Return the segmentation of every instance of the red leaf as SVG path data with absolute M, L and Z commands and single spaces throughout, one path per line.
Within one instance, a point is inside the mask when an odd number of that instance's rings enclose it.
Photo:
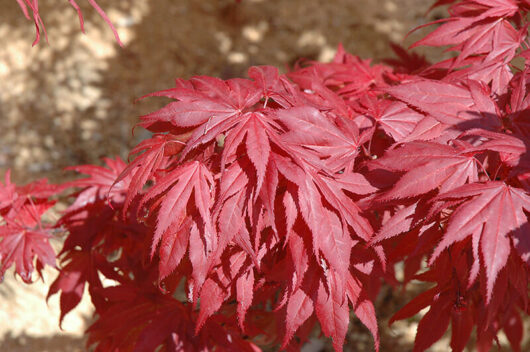
M 350 274 L 348 274 L 345 282 L 346 294 L 353 306 L 355 314 L 362 323 L 366 326 L 373 336 L 376 351 L 379 351 L 380 340 L 379 336 L 377 319 L 373 303 L 369 300 L 363 297 L 362 287 L 359 281 Z
M 11 173 L 9 169 L 5 174 L 5 186 L 0 182 L 0 211 L 3 211 L 12 207 L 13 203 L 18 196 L 16 190 L 16 185 L 11 182 L 10 177 Z
M 336 214 L 324 207 L 321 202 L 320 195 L 312 181 L 308 177 L 305 184 L 299 188 L 298 197 L 300 201 L 300 210 L 304 219 L 312 232 L 314 252 L 318 259 L 320 250 L 323 256 L 333 269 L 337 271 L 339 275 L 344 275 L 347 271 L 349 267 L 349 259 L 353 242 L 346 228 L 344 228 Z
M 158 169 L 163 167 L 165 159 L 164 156 L 166 146 L 170 145 L 173 141 L 169 135 L 156 135 L 151 138 L 141 142 L 131 151 L 130 155 L 136 154 L 142 151 L 146 151 L 137 157 L 129 165 L 122 169 L 120 174 L 115 179 L 113 187 L 122 184 L 129 185 L 124 207 L 124 212 L 128 209 L 135 196 L 140 193 L 146 182 L 151 178 Z M 124 181 L 129 179 L 129 183 Z
M 199 332 L 208 318 L 213 314 L 220 308 L 223 301 L 225 300 L 226 296 L 225 292 L 222 287 L 220 287 L 219 283 L 211 279 L 207 279 L 202 288 L 200 298 L 200 310 L 198 319 L 196 324 L 195 335 Z
M 37 181 L 22 187 L 14 187 L 9 181 L 9 171 L 6 175 L 6 186 L 0 185 L 0 278 L 3 279 L 4 273 L 11 265 L 15 264 L 15 271 L 26 283 L 30 283 L 34 267 L 33 263 L 36 258 L 37 272 L 42 277 L 41 270 L 46 264 L 55 267 L 55 252 L 49 242 L 51 235 L 51 226 L 41 223 L 41 218 L 46 211 L 56 203 L 47 199 L 47 198 L 62 188 L 47 184 L 46 180 Z
M 322 328 L 323 333 L 327 336 L 332 338 L 333 344 L 335 351 L 341 351 L 343 346 L 349 323 L 349 309 L 348 302 L 344 296 L 344 291 L 342 287 L 343 283 L 336 283 L 343 278 L 339 278 L 331 269 L 328 278 L 327 285 L 320 281 L 318 289 L 317 298 L 315 308 L 316 313 Z
M 473 197 L 459 206 L 450 217 L 449 224 L 442 240 L 434 252 L 430 260 L 430 264 L 438 257 L 443 250 L 452 244 L 462 240 L 477 231 L 481 232 L 480 241 L 481 252 L 484 259 L 487 279 L 487 303 L 491 298 L 494 284 L 498 273 L 506 264 L 510 251 L 510 237 L 512 237 L 522 259 L 528 263 L 530 258 L 525 249 L 529 248 L 528 241 L 528 236 L 524 234 L 524 227 L 528 222 L 528 218 L 523 209 L 530 211 L 530 197 L 526 192 L 509 186 L 502 182 L 493 181 L 486 183 L 465 185 L 450 192 L 440 195 L 438 199 Z
M 361 215 L 361 209 L 351 198 L 347 196 L 343 190 L 347 190 L 354 193 L 361 194 L 371 193 L 375 188 L 368 184 L 364 177 L 356 174 L 349 174 L 345 173 L 334 178 L 329 177 L 325 177 L 319 174 L 313 174 L 313 179 L 327 202 L 336 209 L 341 218 L 354 229 L 356 235 L 367 241 L 373 234 L 373 230 L 367 219 Z
M 71 261 L 62 268 L 59 275 L 50 286 L 47 296 L 47 300 L 53 295 L 60 291 L 60 303 L 61 313 L 59 321 L 61 325 L 66 314 L 76 307 L 80 302 L 82 298 L 86 282 L 90 280 L 91 285 L 96 283 L 90 279 L 100 280 L 91 264 L 90 254 L 87 252 L 79 252 L 72 255 Z
M 129 190 L 131 179 L 130 175 L 125 175 L 126 165 L 118 156 L 115 160 L 107 158 L 103 159 L 107 165 L 107 168 L 93 165 L 83 165 L 66 168 L 91 176 L 86 178 L 80 179 L 67 183 L 67 187 L 79 187 L 84 189 L 76 196 L 75 202 L 67 210 L 72 211 L 82 208 L 88 203 L 93 203 L 99 200 L 110 198 L 109 200 L 120 203 L 124 201 L 124 193 Z
M 291 255 L 293 264 L 295 271 L 295 276 L 293 276 L 292 281 L 293 290 L 298 290 L 303 281 L 303 279 L 309 267 L 309 258 L 307 250 L 304 242 L 303 241 L 302 237 L 295 232 L 289 229 L 289 251 Z
M 373 118 L 380 127 L 397 142 L 400 142 L 406 138 L 414 129 L 418 122 L 422 120 L 425 116 L 409 108 L 407 105 L 400 102 L 394 102 L 386 100 L 380 101 L 376 99 L 371 99 L 368 98 L 361 100 L 361 104 L 367 109 L 364 113 Z
M 162 239 L 159 251 L 160 260 L 159 263 L 159 280 L 163 279 L 173 272 L 174 270 L 179 264 L 186 252 L 190 234 L 190 228 L 193 226 L 190 218 L 187 218 L 182 221 L 182 219 L 177 219 L 176 222 L 171 225 L 162 236 Z
M 283 122 L 290 131 L 283 134 L 282 139 L 285 143 L 294 147 L 297 151 L 302 152 L 301 147 L 309 148 L 313 150 L 318 154 L 320 158 L 325 159 L 324 163 L 334 171 L 338 171 L 343 168 L 349 163 L 353 165 L 352 161 L 358 155 L 360 142 L 356 131 L 342 131 L 351 127 L 349 122 L 342 121 L 343 128 L 338 126 L 316 109 L 308 107 L 298 107 L 279 111 L 278 118 Z
M 496 128 L 500 127 L 500 120 L 497 116 L 497 112 L 495 104 L 481 86 L 471 83 L 468 88 L 461 87 L 453 84 L 431 80 L 417 80 L 401 84 L 387 89 L 388 93 L 430 115 L 442 123 L 451 125 L 466 124 L 466 128 L 473 127 L 481 127 Z
M 254 282 L 254 271 L 251 269 L 241 275 L 236 281 L 236 285 L 238 305 L 237 311 L 238 313 L 238 319 L 240 327 L 244 332 L 244 326 L 245 316 L 252 303 L 253 298 Z
M 465 311 L 461 312 L 453 310 L 451 320 L 451 347 L 454 352 L 460 352 L 464 350 L 471 335 L 474 326 L 474 322 L 473 317 L 469 312 Z
M 313 300 L 310 298 L 311 294 L 306 292 L 302 288 L 298 288 L 291 296 L 287 304 L 286 311 L 285 327 L 286 329 L 281 348 L 284 349 L 293 336 L 297 329 L 313 314 L 314 308 Z
M 449 324 L 450 318 L 450 314 L 448 314 L 448 310 L 450 310 L 450 298 L 443 294 L 435 297 L 430 309 L 421 320 L 418 325 L 418 329 L 416 335 L 413 352 L 419 352 L 424 351 L 443 336 Z
M 439 27 L 424 38 L 413 44 L 412 47 L 423 45 L 437 46 L 456 45 L 450 49 L 462 51 L 455 61 L 456 67 L 469 56 L 479 54 L 489 54 L 487 59 L 492 60 L 496 58 L 505 59 L 502 55 L 511 50 L 506 61 L 512 60 L 516 48 L 520 45 L 520 39 L 514 34 L 515 30 L 507 19 L 517 13 L 518 9 L 517 4 L 509 0 L 500 0 L 488 1 L 479 0 L 466 2 L 466 6 L 460 6 L 456 5 L 452 7 L 452 17 Z
M 248 121 L 248 126 L 246 144 L 246 149 L 249 157 L 256 169 L 258 182 L 256 189 L 258 193 L 264 180 L 270 152 L 271 150 L 268 137 L 266 132 L 268 127 L 261 121 L 259 114 L 251 114 Z
M 189 243 L 189 259 L 193 267 L 192 277 L 189 283 L 189 290 L 188 299 L 193 302 L 196 302 L 197 297 L 205 291 L 200 291 L 207 277 L 209 266 L 206 247 L 202 240 L 198 228 L 194 222 L 190 230 Z M 210 298 L 213 306 L 206 309 L 206 307 L 203 313 L 203 322 L 216 310 L 218 309 L 216 300 L 214 303 L 214 298 Z M 217 284 L 212 282 L 210 285 L 212 289 L 221 289 L 216 286 Z M 224 299 L 218 304 L 220 305 Z
M 513 308 L 508 316 L 507 321 L 503 328 L 504 331 L 512 349 L 515 352 L 521 352 L 521 344 L 523 336 L 523 329 L 524 329 L 522 320 L 518 312 Z
M 401 199 L 416 196 L 427 193 L 438 187 L 441 192 L 449 191 L 469 182 L 478 182 L 477 160 L 471 155 L 465 154 L 457 149 L 448 146 L 430 142 L 412 142 L 405 144 L 402 148 L 392 150 L 381 159 L 374 162 L 374 164 L 399 170 L 408 170 L 406 174 L 402 176 L 392 189 L 379 197 L 380 200 Z
M 354 306 L 354 310 L 355 314 L 359 319 L 368 329 L 371 333 L 374 339 L 374 343 L 376 352 L 379 351 L 380 341 L 378 331 L 378 327 L 376 314 L 374 305 L 370 300 L 366 299 L 362 299 L 357 302 Z
M 416 211 L 417 203 L 411 204 L 400 209 L 389 219 L 385 222 L 377 234 L 371 239 L 371 243 L 377 243 L 381 241 L 395 236 L 401 233 L 408 231 L 411 227 L 415 212 Z
M 153 240 L 152 253 L 154 253 L 156 246 L 165 232 L 173 223 L 175 219 L 187 214 L 186 208 L 193 191 L 194 195 L 194 204 L 205 227 L 204 237 L 207 242 L 206 245 L 208 250 L 213 250 L 213 245 L 212 241 L 215 235 L 211 220 L 210 211 L 213 195 L 211 188 L 214 184 L 213 179 L 209 171 L 205 166 L 198 162 L 191 162 L 180 166 L 159 180 L 158 184 L 152 187 L 142 200 L 143 203 L 161 195 L 161 203 L 157 218 L 157 224 Z
M 23 227 L 13 224 L 0 227 L 0 238 L 2 239 L 0 243 L 0 277 L 3 277 L 6 270 L 15 262 L 16 268 L 16 273 L 27 283 L 31 283 L 31 275 L 34 269 L 33 262 L 36 257 L 38 262 L 42 266 L 46 264 L 55 267 L 55 252 L 49 242 L 50 235 L 45 231 L 34 231 L 28 230 Z
M 196 131 L 200 134 L 205 135 L 215 126 L 219 124 L 241 115 L 245 109 L 255 104 L 260 99 L 260 91 L 253 85 L 251 81 L 236 79 L 225 81 L 216 78 L 201 76 L 191 78 L 186 87 L 179 87 L 164 94 L 180 101 L 170 103 L 159 110 L 142 117 L 141 126 L 147 128 L 161 122 L 167 122 L 176 127 L 184 128 L 197 127 Z M 195 144 L 205 143 L 205 139 L 198 141 L 199 134 L 192 138 Z M 209 139 L 214 138 L 216 134 L 210 135 Z M 229 128 L 229 125 L 224 127 Z
M 389 321 L 390 326 L 394 321 L 409 318 L 417 314 L 421 310 L 426 307 L 429 306 L 433 299 L 440 290 L 436 287 L 423 292 L 417 296 L 411 301 L 406 304 L 406 305 L 393 315 Z
M 237 112 L 234 108 L 224 103 L 213 100 L 204 100 L 196 102 L 180 101 L 170 103 L 158 111 L 143 116 L 141 126 L 148 127 L 155 122 L 159 121 L 168 122 L 177 127 L 193 127 L 204 124 L 214 117 L 218 117 L 223 119 L 235 115 Z

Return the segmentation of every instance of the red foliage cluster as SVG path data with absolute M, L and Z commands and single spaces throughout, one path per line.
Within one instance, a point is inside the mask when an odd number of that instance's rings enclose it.
M 52 229 L 68 232 L 62 251 L 60 275 L 50 287 L 50 294 L 60 293 L 62 317 L 78 304 L 86 284 L 96 309 L 97 321 L 88 329 L 89 341 L 99 351 L 153 351 L 161 345 L 164 351 L 257 351 L 259 346 L 280 345 L 282 349 L 299 350 L 317 322 L 336 350 L 342 350 L 351 312 L 372 332 L 376 350 L 380 344 L 374 302 L 383 281 L 396 286 L 394 266 L 403 262 L 405 284 L 414 279 L 433 284 L 396 313 L 391 321 L 408 318 L 429 307 L 419 324 L 414 351 L 423 351 L 440 338 L 451 324 L 451 348 L 462 352 L 476 327 L 476 349 L 487 352 L 503 329 L 514 351 L 519 351 L 523 333 L 521 315 L 528 315 L 528 280 L 530 260 L 530 154 L 529 52 L 526 43 L 528 0 L 440 0 L 437 4 L 451 4 L 449 18 L 416 45 L 447 46 L 460 55 L 434 64 L 396 47 L 399 59 L 376 65 L 343 52 L 341 47 L 332 63 L 307 63 L 282 76 L 273 67 L 252 67 L 246 79 L 222 80 L 205 76 L 176 81 L 176 87 L 152 94 L 174 99 L 166 107 L 142 117 L 139 125 L 153 132 L 153 137 L 139 144 L 130 154 L 138 156 L 128 165 L 121 160 L 106 159 L 107 167 L 81 166 L 73 169 L 90 176 L 59 187 L 78 187 L 74 202 Z M 27 281 L 36 255 L 38 268 L 54 262 L 47 240 L 51 232 L 37 220 L 52 203 L 46 199 L 54 188 L 40 182 L 18 189 L 7 180 L 0 192 L 0 211 L 5 221 L 0 248 L 2 272 L 15 261 L 17 273 Z M 106 288 L 100 278 L 114 279 L 115 285 Z

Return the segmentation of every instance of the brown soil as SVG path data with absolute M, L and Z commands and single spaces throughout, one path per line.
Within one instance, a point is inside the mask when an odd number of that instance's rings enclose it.
M 138 128 L 131 137 L 131 131 L 138 116 L 161 106 L 163 101 L 151 98 L 136 104 L 135 99 L 150 92 L 171 87 L 175 78 L 197 75 L 210 75 L 225 78 L 244 76 L 248 66 L 270 64 L 284 69 L 301 57 L 326 61 L 332 59 L 337 44 L 342 43 L 348 51 L 364 58 L 380 59 L 391 56 L 387 44 L 391 41 L 400 43 L 409 30 L 439 16 L 439 10 L 424 17 L 430 1 L 421 0 L 247 0 L 237 3 L 233 0 L 156 0 L 146 1 L 98 0 L 115 24 L 125 44 L 125 48 L 119 48 L 105 23 L 85 1 L 78 1 L 84 10 L 87 35 L 80 34 L 76 14 L 66 0 L 40 1 L 41 15 L 48 29 L 49 45 L 44 41 L 32 48 L 34 26 L 24 18 L 15 0 L 9 0 L 2 4 L 0 16 L 0 173 L 11 168 L 14 181 L 21 183 L 43 177 L 58 182 L 71 178 L 72 174 L 61 171 L 66 166 L 88 163 L 100 163 L 100 157 L 118 155 L 126 159 L 129 150 L 148 134 Z M 64 331 L 58 329 L 58 298 L 53 296 L 48 307 L 45 302 L 46 286 L 41 283 L 27 286 L 7 275 L 0 289 L 0 351 L 84 351 L 83 332 L 91 316 L 90 302 L 87 298 L 76 311 L 68 316 L 63 325 Z M 381 297 L 383 309 L 382 317 L 383 350 L 410 350 L 414 334 L 414 323 L 391 330 L 384 328 L 388 313 L 404 303 L 403 296 L 390 298 L 389 293 Z M 372 339 L 359 324 L 354 323 L 346 350 L 367 350 Z M 47 284 L 56 276 L 54 272 L 46 271 Z M 420 34 L 415 34 L 405 42 L 409 44 Z

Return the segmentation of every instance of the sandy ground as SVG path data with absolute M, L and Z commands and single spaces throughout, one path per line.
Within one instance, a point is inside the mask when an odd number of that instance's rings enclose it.
M 80 32 L 76 14 L 66 0 L 40 1 L 41 14 L 48 32 L 49 44 L 44 41 L 32 48 L 35 27 L 24 18 L 15 0 L 4 0 L 0 17 L 0 173 L 10 168 L 17 183 L 44 177 L 58 183 L 74 176 L 61 170 L 66 166 L 87 163 L 100 164 L 100 157 L 118 155 L 126 159 L 129 150 L 148 134 L 137 128 L 131 137 L 131 131 L 138 116 L 160 107 L 165 102 L 153 98 L 134 104 L 135 99 L 150 92 L 171 87 L 175 78 L 197 75 L 211 75 L 226 78 L 244 76 L 249 66 L 266 64 L 278 66 L 283 70 L 301 57 L 326 61 L 332 59 L 337 44 L 342 43 L 348 51 L 366 58 L 379 59 L 390 56 L 388 41 L 402 43 L 406 33 L 412 28 L 439 17 L 442 11 L 435 11 L 423 17 L 431 1 L 412 0 L 244 0 L 240 3 L 230 0 L 152 0 L 148 1 L 98 0 L 117 28 L 125 47 L 118 47 L 109 28 L 83 0 L 78 1 L 85 13 L 86 36 Z M 76 311 L 66 317 L 62 332 L 58 327 L 59 308 L 57 295 L 45 303 L 47 286 L 57 274 L 48 269 L 45 284 L 24 285 L 9 272 L 0 287 L 0 351 L 85 351 L 83 332 L 90 320 L 92 313 L 89 299 L 85 299 Z M 405 295 L 388 291 L 381 295 L 382 351 L 411 349 L 415 324 L 395 324 L 393 329 L 387 329 L 385 321 L 406 299 Z M 371 339 L 361 324 L 355 321 L 345 350 L 370 350 Z M 329 346 L 316 341 L 316 349 L 329 350 Z M 432 350 L 445 351 L 447 341 Z M 409 44 L 421 34 L 416 33 L 404 42 Z

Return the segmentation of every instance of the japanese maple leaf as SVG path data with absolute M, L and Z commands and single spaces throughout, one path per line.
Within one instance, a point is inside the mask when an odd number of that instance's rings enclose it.
M 239 124 L 227 133 L 224 144 L 224 150 L 222 158 L 221 167 L 224 168 L 225 164 L 235 158 L 239 158 L 237 148 L 244 142 L 246 153 L 252 164 L 256 172 L 257 183 L 255 193 L 259 193 L 266 175 L 268 162 L 271 149 L 270 136 L 277 134 L 272 126 L 275 126 L 270 117 L 260 112 L 252 112 L 244 115 Z
M 270 99 L 282 107 L 285 108 L 295 105 L 293 101 L 292 92 L 296 91 L 293 84 L 284 76 L 279 75 L 279 71 L 276 67 L 270 66 L 254 66 L 248 69 L 248 74 L 249 78 L 253 79 L 257 87 L 261 90 L 261 94 L 265 101 L 264 105 L 266 106 Z
M 380 100 L 367 97 L 360 100 L 363 109 L 363 113 L 374 119 L 376 123 L 380 127 L 397 142 L 400 142 L 411 133 L 424 116 L 410 108 L 407 105 L 400 102 L 395 102 L 387 100 Z
M 473 153 L 467 154 L 465 149 L 456 148 L 438 143 L 417 141 L 417 142 L 406 143 L 403 147 L 391 150 L 380 159 L 374 161 L 372 165 L 379 165 L 386 169 L 401 171 L 407 171 L 391 189 L 380 196 L 380 200 L 400 199 L 424 194 L 439 187 L 441 192 L 449 191 L 466 183 L 478 181 L 477 160 L 473 157 Z
M 379 351 L 379 346 L 380 342 L 377 319 L 375 309 L 373 304 L 370 300 L 366 298 L 362 283 L 350 273 L 344 278 L 345 284 L 346 296 L 353 306 L 354 313 L 357 317 L 368 329 L 371 333 L 374 339 L 375 348 L 376 352 Z
M 453 296 L 450 291 L 446 292 L 437 293 L 432 299 L 429 311 L 427 313 L 420 321 L 414 344 L 414 352 L 423 351 L 432 345 L 436 341 L 443 336 L 450 322 L 451 315 L 446 313 L 451 309 L 453 302 Z M 413 302 L 417 304 L 418 302 Z
M 93 265 L 94 259 L 90 252 L 86 251 L 73 251 L 68 256 L 68 263 L 62 265 L 59 275 L 50 286 L 47 296 L 47 300 L 53 295 L 61 291 L 60 296 L 60 301 L 61 313 L 59 323 L 61 325 L 65 316 L 79 304 L 82 298 L 86 284 L 89 283 L 91 288 L 102 286 L 97 270 Z
M 124 46 L 120 39 L 119 35 L 116 29 L 106 14 L 99 6 L 95 0 L 87 0 L 90 5 L 94 8 L 107 24 L 110 28 L 112 31 L 118 44 L 123 47 Z M 79 8 L 79 7 L 74 0 L 68 0 L 69 2 L 72 6 L 77 11 L 81 28 L 81 29 L 84 33 L 84 22 L 82 14 Z
M 30 197 L 36 199 L 44 200 L 50 197 L 59 193 L 69 186 L 65 185 L 60 185 L 50 184 L 46 178 L 43 178 L 24 185 L 16 187 L 16 192 L 18 196 L 27 200 Z
M 396 211 L 393 216 L 388 219 L 379 230 L 377 234 L 371 239 L 371 243 L 376 243 L 389 238 L 396 236 L 401 233 L 408 231 L 411 227 L 413 223 L 414 219 L 414 215 L 417 209 L 418 201 L 412 204 L 401 208 Z
M 220 249 L 222 249 L 231 242 L 233 241 L 245 249 L 245 251 L 255 259 L 255 254 L 250 243 L 249 232 L 245 223 L 245 218 L 247 214 L 246 207 L 247 198 L 244 190 L 240 190 L 225 201 L 218 215 L 217 220 L 219 231 Z
M 240 326 L 243 331 L 244 327 L 245 316 L 252 303 L 253 298 L 253 294 L 255 282 L 255 277 L 253 268 L 249 266 L 249 269 L 239 276 L 239 277 L 236 281 L 236 286 L 238 305 L 237 311 L 238 315 L 238 321 Z
M 307 89 L 312 90 L 315 82 L 324 83 L 324 85 L 333 89 L 340 97 L 356 99 L 368 92 L 375 87 L 383 87 L 387 86 L 384 75 L 391 70 L 386 66 L 377 64 L 373 66 L 370 59 L 363 59 L 345 52 L 343 46 L 339 45 L 333 62 L 325 64 L 323 63 L 314 63 L 308 67 L 301 68 L 287 75 L 303 89 Z
M 177 220 L 187 213 L 187 206 L 189 201 L 193 199 L 193 203 L 198 215 L 202 221 L 205 230 L 204 239 L 206 240 L 208 250 L 212 250 L 215 233 L 212 225 L 210 211 L 212 205 L 214 180 L 209 170 L 201 162 L 195 161 L 181 165 L 163 177 L 159 179 L 157 184 L 151 188 L 147 194 L 143 197 L 142 202 L 144 204 L 156 197 L 160 197 L 160 208 L 157 214 L 157 223 L 153 240 L 152 255 L 163 235 L 176 235 L 172 232 L 167 234 L 166 231 Z M 193 192 L 195 198 L 190 198 Z M 154 206 L 158 205 L 157 201 Z
M 176 218 L 175 220 L 162 236 L 159 252 L 159 280 L 163 279 L 173 272 L 181 261 L 185 254 L 190 240 L 190 235 L 193 227 L 193 223 L 191 217 L 186 217 L 185 214 L 181 214 L 181 218 Z
M 512 51 L 506 60 L 510 61 L 520 43 L 518 40 L 513 40 L 515 30 L 506 17 L 510 17 L 516 14 L 518 10 L 517 4 L 510 0 L 478 1 L 467 1 L 465 6 L 452 6 L 452 18 L 436 22 L 446 22 L 422 39 L 410 46 L 415 47 L 421 45 L 438 46 L 455 45 L 448 50 L 457 50 L 461 52 L 455 63 L 457 65 L 471 55 L 486 54 L 493 59 L 506 54 L 508 50 Z
M 286 307 L 285 327 L 286 331 L 281 348 L 284 348 L 292 338 L 297 329 L 314 313 L 314 304 L 310 294 L 311 290 L 298 288 L 291 296 Z
M 383 62 L 390 65 L 394 67 L 394 71 L 407 73 L 408 74 L 412 74 L 413 72 L 417 72 L 429 66 L 429 63 L 424 56 L 418 54 L 407 50 L 399 45 L 390 42 L 390 46 L 397 58 L 392 58 L 384 59 Z
M 315 305 L 315 311 L 321 325 L 324 334 L 331 337 L 333 342 L 333 346 L 336 351 L 342 350 L 349 323 L 349 307 L 344 288 L 343 278 L 332 270 L 327 271 L 328 278 L 327 285 L 321 280 L 319 283 Z
M 328 177 L 318 174 L 312 173 L 314 181 L 322 193 L 326 201 L 330 203 L 338 212 L 343 220 L 350 225 L 354 229 L 356 234 L 362 239 L 367 240 L 372 236 L 373 232 L 372 228 L 368 220 L 361 215 L 361 210 L 355 202 L 345 194 L 344 189 L 355 194 L 364 195 L 375 192 L 376 188 L 370 185 L 368 181 L 361 174 L 351 173 L 340 174 L 335 177 Z
M 46 264 L 55 267 L 55 252 L 49 243 L 50 233 L 50 229 L 45 227 L 41 222 L 41 216 L 45 212 L 53 205 L 53 202 L 44 201 L 39 203 L 32 202 L 19 209 L 16 216 L 4 218 L 5 224 L 0 227 L 0 277 L 2 277 L 7 269 L 14 263 L 16 272 L 26 283 L 30 283 L 32 274 L 34 267 L 33 263 L 36 257 L 38 268 L 42 268 Z
M 151 138 L 141 142 L 129 153 L 131 155 L 143 152 L 134 159 L 129 165 L 121 168 L 120 173 L 116 176 L 111 188 L 112 191 L 116 186 L 120 189 L 127 187 L 128 189 L 123 209 L 125 213 L 135 196 L 139 194 L 147 181 L 154 178 L 154 173 L 159 169 L 164 167 L 167 161 L 166 150 L 173 151 L 171 147 L 175 148 L 175 144 L 180 147 L 179 142 L 170 135 L 156 135 Z
M 495 103 L 490 97 L 487 87 L 483 84 L 479 82 L 469 80 L 466 87 L 459 86 L 454 84 L 438 81 L 422 79 L 404 83 L 386 89 L 388 93 L 401 100 L 430 115 L 442 123 L 452 125 L 456 125 L 455 128 L 459 128 L 458 124 L 462 124 L 462 128 L 478 127 L 489 129 L 497 129 L 501 126 L 501 122 L 498 116 L 498 109 Z
M 303 173 L 301 170 L 291 165 L 284 159 L 276 158 L 280 173 L 285 175 L 296 183 L 298 187 L 298 200 L 300 212 L 304 220 L 312 232 L 313 248 L 316 257 L 320 258 L 319 251 L 322 251 L 324 259 L 340 274 L 344 274 L 349 268 L 349 259 L 353 242 L 346 225 L 342 223 L 340 218 L 332 211 L 324 206 L 320 193 L 310 174 Z
M 337 118 L 336 122 L 327 117 L 318 110 L 311 107 L 297 107 L 289 109 L 280 110 L 277 115 L 281 122 L 290 130 L 282 135 L 282 139 L 284 143 L 289 145 L 299 153 L 303 153 L 303 148 L 308 148 L 313 150 L 327 168 L 334 172 L 338 171 L 346 167 L 347 170 L 352 170 L 354 159 L 359 153 L 359 146 L 366 141 L 366 135 L 359 136 L 358 127 L 350 120 Z
M 527 161 L 527 148 L 524 141 L 524 137 L 516 134 L 498 133 L 481 129 L 470 129 L 460 135 L 459 139 L 466 136 L 474 136 L 476 139 L 475 147 L 467 148 L 466 152 L 490 150 L 499 153 L 500 161 L 508 167 L 517 167 L 516 172 L 523 172 L 526 170 L 530 169 L 530 164 L 528 159 Z
M 440 200 L 455 198 L 470 198 L 457 207 L 450 217 L 448 225 L 442 240 L 431 257 L 430 263 L 433 263 L 443 250 L 452 244 L 473 235 L 480 244 L 480 248 L 486 271 L 487 283 L 487 302 L 491 299 L 494 286 L 499 271 L 505 266 L 509 256 L 512 242 L 524 262 L 530 265 L 530 239 L 528 231 L 528 217 L 523 210 L 530 211 L 530 195 L 522 190 L 507 185 L 503 182 L 497 181 L 492 181 L 485 183 L 468 184 L 438 196 Z M 481 260 L 477 256 L 476 261 Z
M 237 319 L 240 327 L 243 331 L 245 328 L 244 322 L 246 313 L 253 301 L 255 280 L 254 269 L 245 251 L 233 247 L 232 250 L 225 252 L 222 259 L 222 264 L 212 270 L 212 274 L 205 282 L 200 295 L 200 309 L 195 331 L 201 331 L 204 324 L 221 306 L 223 302 L 233 295 L 233 284 L 235 281 L 235 296 L 238 300 L 237 309 Z
M 48 265 L 55 267 L 55 252 L 49 242 L 50 235 L 42 231 L 32 231 L 16 226 L 2 226 L 0 229 L 0 236 L 2 239 L 0 243 L 0 260 L 1 264 L 0 271 L 0 277 L 2 277 L 8 267 L 15 263 L 16 267 L 16 273 L 22 278 L 24 282 L 31 283 L 31 275 L 34 269 L 33 262 L 36 257 L 41 266 Z
M 69 170 L 74 170 L 83 174 L 89 175 L 89 177 L 76 180 L 66 184 L 70 187 L 79 187 L 83 189 L 77 196 L 73 204 L 69 207 L 69 211 L 82 208 L 88 203 L 95 202 L 98 200 L 110 198 L 110 200 L 120 203 L 124 201 L 124 194 L 128 189 L 131 181 L 131 177 L 125 177 L 116 182 L 118 177 L 127 166 L 122 159 L 118 157 L 114 160 L 106 157 L 104 160 L 108 168 L 94 165 L 82 165 L 66 168 Z
M 491 85 L 491 90 L 493 94 L 499 95 L 506 94 L 513 74 L 508 63 L 502 61 L 494 60 L 484 62 L 484 58 L 477 56 L 470 56 L 463 63 L 460 63 L 466 67 L 449 73 L 444 79 L 444 81 L 452 83 L 466 82 L 470 80 L 479 81 L 487 85 Z M 453 66 L 457 58 L 452 58 L 436 64 L 430 67 L 430 70 L 442 69 L 446 70 Z
M 530 121 L 529 117 L 530 109 L 530 95 L 527 95 L 526 84 L 528 75 L 528 71 L 526 68 L 519 76 L 515 87 L 511 92 L 508 118 L 514 131 L 528 138 L 530 137 Z
M 221 122 L 238 116 L 247 108 L 255 104 L 260 98 L 261 92 L 248 80 L 235 79 L 226 81 L 211 77 L 200 76 L 192 78 L 186 88 L 180 87 L 166 91 L 162 94 L 177 100 L 154 112 L 143 116 L 140 126 L 148 128 L 158 122 L 168 122 L 177 127 L 184 128 L 201 126 L 201 133 L 205 134 Z
M 373 334 L 376 352 L 379 350 L 379 339 L 377 321 L 374 308 L 371 302 L 365 299 L 362 284 L 349 273 L 342 277 L 332 269 L 324 266 L 325 277 L 318 275 L 313 262 L 310 267 L 301 286 L 295 288 L 289 297 L 285 308 L 286 332 L 282 346 L 286 345 L 298 328 L 315 313 L 320 323 L 324 334 L 332 338 L 334 349 L 338 352 L 342 349 L 349 322 L 350 302 L 353 307 L 355 314 L 359 319 Z
M 259 260 L 256 254 L 256 248 L 251 242 L 250 237 L 252 232 L 258 232 L 257 227 L 247 226 L 247 220 L 252 219 L 259 222 L 256 218 L 261 215 L 262 203 L 260 199 L 252 196 L 256 178 L 250 183 L 251 175 L 249 172 L 253 167 L 251 161 L 242 157 L 241 159 L 227 166 L 221 176 L 219 187 L 219 196 L 213 211 L 213 217 L 214 221 L 217 226 L 218 241 L 216 251 L 211 257 L 210 263 L 215 263 L 230 243 L 237 245 L 248 255 L 256 266 L 259 266 Z M 274 193 L 268 196 L 275 197 L 276 186 L 267 184 L 266 185 L 274 188 Z M 274 205 L 269 204 L 269 211 L 273 211 Z M 259 237 L 255 238 L 256 244 L 259 243 Z M 252 216 L 253 212 L 257 212 L 255 217 Z M 268 170 L 267 174 L 274 173 Z M 262 193 L 266 192 L 262 188 Z

